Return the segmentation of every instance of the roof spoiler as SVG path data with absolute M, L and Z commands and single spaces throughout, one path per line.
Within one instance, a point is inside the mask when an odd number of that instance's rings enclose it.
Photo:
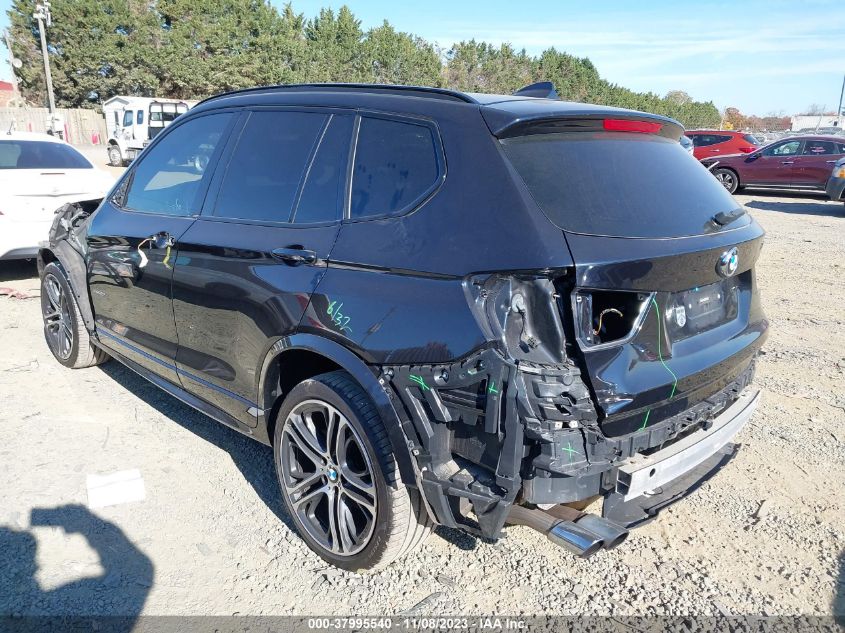
M 537 98 L 558 99 L 559 96 L 551 82 L 545 81 L 531 84 L 520 89 L 513 93 L 513 96 Z

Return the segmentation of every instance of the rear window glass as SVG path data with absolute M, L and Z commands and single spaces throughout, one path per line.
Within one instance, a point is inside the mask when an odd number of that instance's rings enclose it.
M 746 135 L 743 135 L 743 139 L 748 143 L 756 146 L 759 145 L 759 141 L 753 136 L 748 134 L 744 134 Z
M 541 134 L 502 140 L 505 153 L 524 181 L 536 202 L 554 224 L 571 232 L 600 235 L 632 237 L 677 237 L 714 232 L 720 228 L 711 220 L 717 213 L 734 211 L 739 205 L 703 166 L 675 141 L 659 136 L 624 133 L 565 133 L 561 134 Z M 730 229 L 750 222 L 747 215 L 731 224 Z
M 0 141 L 0 169 L 83 169 L 92 168 L 92 164 L 78 152 L 65 144 L 49 142 L 12 140 L 14 141 Z

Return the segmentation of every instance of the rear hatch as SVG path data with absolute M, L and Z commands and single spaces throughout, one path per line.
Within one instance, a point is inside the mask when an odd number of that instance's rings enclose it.
M 542 212 L 564 233 L 576 267 L 575 276 L 558 280 L 563 315 L 603 416 L 602 427 L 606 434 L 616 436 L 643 429 L 712 396 L 744 373 L 765 338 L 767 323 L 760 307 L 753 270 L 762 244 L 763 231 L 702 165 L 678 144 L 682 129 L 675 121 L 631 112 L 536 120 L 496 131 L 504 152 Z

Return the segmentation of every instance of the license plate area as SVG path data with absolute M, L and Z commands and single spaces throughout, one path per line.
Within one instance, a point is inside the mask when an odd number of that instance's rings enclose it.
M 737 318 L 739 291 L 743 282 L 742 275 L 706 285 L 671 294 L 666 309 L 666 323 L 674 341 L 681 340 L 701 333 Z

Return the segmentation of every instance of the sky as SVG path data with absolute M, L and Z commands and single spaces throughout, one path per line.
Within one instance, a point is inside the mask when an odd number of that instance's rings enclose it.
M 719 108 L 738 107 L 744 114 L 797 113 L 816 103 L 832 112 L 837 107 L 845 69 L 845 11 L 840 0 L 697 0 L 654 0 L 635 2 L 599 0 L 483 0 L 430 0 L 411 2 L 392 0 L 348 0 L 348 4 L 367 30 L 387 19 L 396 29 L 417 34 L 447 50 L 455 42 L 472 38 L 498 44 L 507 42 L 534 55 L 551 46 L 579 57 L 589 57 L 603 78 L 637 91 L 650 91 L 661 95 L 672 89 L 684 90 L 697 100 L 713 100 Z M 293 0 L 293 9 L 313 18 L 321 7 L 339 8 L 344 2 L 337 0 Z M 0 43 L 0 79 L 9 80 L 10 72 L 5 47 Z M 0 0 L 0 28 L 7 26 L 10 0 Z M 284 0 L 270 0 L 281 8 Z

